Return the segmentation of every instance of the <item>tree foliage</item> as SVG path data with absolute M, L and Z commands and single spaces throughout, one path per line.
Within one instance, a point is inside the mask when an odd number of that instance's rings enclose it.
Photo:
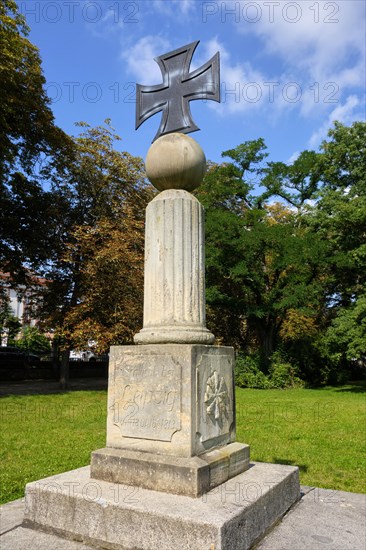
M 321 345 L 324 352 L 334 360 L 336 356 L 342 362 L 353 360 L 366 361 L 366 331 L 365 327 L 366 307 L 365 297 L 366 277 L 366 123 L 356 122 L 350 128 L 338 123 L 329 131 L 329 139 L 322 144 L 322 154 L 319 162 L 322 183 L 316 208 L 310 218 L 310 228 L 329 242 L 328 262 L 329 276 L 326 286 L 329 324 Z
M 104 126 L 93 128 L 85 123 L 78 124 L 84 130 L 74 141 L 74 155 L 66 175 L 51 175 L 53 192 L 64 206 L 63 210 L 56 212 L 59 225 L 54 241 L 53 252 L 47 267 L 50 283 L 45 294 L 42 309 L 43 325 L 54 329 L 63 340 L 66 348 L 75 347 L 84 348 L 90 340 L 95 341 L 98 349 L 105 352 L 111 343 L 125 343 L 131 341 L 131 337 L 141 323 L 142 312 L 143 254 L 143 225 L 144 209 L 151 195 L 151 190 L 145 183 L 142 160 L 126 153 L 117 151 L 114 144 L 120 140 L 107 120 Z
M 47 96 L 44 88 L 45 80 L 42 70 L 39 51 L 27 38 L 29 31 L 24 17 L 19 13 L 16 2 L 12 0 L 2 0 L 0 7 L 0 47 L 1 51 L 0 72 L 1 101 L 0 110 L 0 180 L 9 179 L 16 169 L 21 168 L 26 174 L 33 174 L 34 164 L 43 156 L 53 155 L 62 146 L 65 136 L 63 132 L 55 126 L 53 113 L 50 108 L 50 100 Z
M 87 341 L 95 341 L 98 351 L 107 351 L 112 344 L 132 343 L 132 338 L 142 324 L 143 286 L 143 244 L 144 240 L 143 221 L 135 218 L 130 207 L 126 206 L 124 216 L 118 224 L 103 219 L 94 227 L 86 226 L 77 228 L 73 234 L 74 240 L 68 251 L 72 256 L 75 246 L 85 259 L 81 272 L 81 300 L 65 314 L 63 326 L 76 347 L 85 348 Z
M 3 0 L 0 6 L 0 85 L 2 101 L 0 108 L 0 198 L 2 205 L 0 224 L 0 265 L 2 270 L 10 272 L 14 286 L 27 288 L 33 270 L 47 278 L 49 283 L 39 307 L 43 326 L 53 330 L 67 351 L 72 344 L 85 345 L 88 338 L 98 339 L 100 347 L 107 348 L 111 341 L 128 341 L 141 316 L 142 224 L 143 213 L 149 194 L 145 184 L 142 161 L 126 153 L 117 151 L 114 146 L 118 139 L 108 121 L 104 127 L 91 128 L 85 123 L 78 124 L 82 132 L 77 138 L 70 138 L 55 125 L 54 118 L 46 92 L 39 51 L 28 39 L 29 29 L 14 0 Z
M 260 164 L 264 157 L 265 146 L 262 139 L 239 146 L 237 154 L 231 150 L 231 158 L 235 159 L 235 163 L 211 167 L 200 194 L 206 206 L 207 260 L 207 297 L 212 328 L 222 336 L 223 340 L 239 347 L 260 348 L 264 365 L 268 363 L 279 342 L 280 331 L 289 333 L 289 321 L 291 313 L 297 312 L 298 317 L 307 317 L 315 322 L 321 297 L 320 273 L 322 269 L 323 244 L 303 227 L 297 212 L 282 203 L 266 204 L 262 197 L 258 200 L 251 196 L 255 183 L 245 179 L 247 173 L 258 178 L 263 177 L 264 170 Z M 251 155 L 254 149 L 257 155 Z
M 24 351 L 31 352 L 38 354 L 43 354 L 50 353 L 50 340 L 42 333 L 38 327 L 33 326 L 29 326 L 22 329 L 21 337 L 17 339 L 16 344 L 17 347 L 24 350 Z
M 44 89 L 45 81 L 41 66 L 39 51 L 27 38 L 29 30 L 23 17 L 19 12 L 15 0 L 2 0 L 0 7 L 0 93 L 1 97 L 0 112 L 0 200 L 2 206 L 0 220 L 0 263 L 2 270 L 11 272 L 14 284 L 23 283 L 27 278 L 26 265 L 36 268 L 46 259 L 49 241 L 48 222 L 48 211 L 52 208 L 53 200 L 51 194 L 46 192 L 42 186 L 45 168 L 51 159 L 59 168 L 70 155 L 70 141 L 67 135 L 55 125 L 49 99 Z
M 269 372 L 280 352 L 283 356 L 283 364 L 292 364 L 305 379 L 314 382 L 326 381 L 331 370 L 343 368 L 347 361 L 365 358 L 366 352 L 364 296 L 366 265 L 366 183 L 365 178 L 366 154 L 365 123 L 356 123 L 348 128 L 337 122 L 319 151 L 303 151 L 292 165 L 271 162 L 263 166 L 265 147 L 263 140 L 247 142 L 225 153 L 234 162 L 211 165 L 202 188 L 197 194 L 206 207 L 206 250 L 208 318 L 211 328 L 223 341 L 250 352 L 259 353 L 261 368 Z M 265 189 L 259 196 L 254 196 L 254 184 Z

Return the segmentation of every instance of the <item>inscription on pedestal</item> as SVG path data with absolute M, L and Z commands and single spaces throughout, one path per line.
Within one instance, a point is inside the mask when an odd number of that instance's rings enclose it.
M 115 397 L 110 407 L 113 413 L 113 423 L 119 427 L 123 437 L 146 439 L 165 441 L 171 441 L 173 434 L 181 429 L 181 366 L 165 355 L 152 355 L 148 357 L 136 357 L 134 361 L 116 361 L 115 374 Z

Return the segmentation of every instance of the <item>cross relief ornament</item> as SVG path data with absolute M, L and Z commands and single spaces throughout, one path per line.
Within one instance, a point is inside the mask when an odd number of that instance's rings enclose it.
M 217 421 L 221 419 L 223 415 L 227 413 L 228 395 L 228 391 L 227 386 L 223 377 L 219 375 L 217 371 L 214 371 L 212 375 L 207 379 L 206 390 L 204 395 L 204 399 L 207 414 L 212 417 Z
M 195 41 L 187 45 L 155 58 L 161 70 L 163 83 L 151 86 L 136 84 L 136 129 L 151 116 L 162 111 L 162 117 L 158 131 L 153 141 L 162 135 L 174 132 L 189 133 L 200 129 L 193 120 L 190 110 L 189 101 L 201 99 L 220 102 L 220 75 L 219 52 L 214 55 L 210 60 L 196 70 L 190 72 L 191 60 L 199 41 Z

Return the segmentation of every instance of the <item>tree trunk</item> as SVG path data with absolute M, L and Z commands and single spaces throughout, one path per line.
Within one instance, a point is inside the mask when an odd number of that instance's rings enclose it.
M 60 384 L 61 388 L 65 390 L 68 389 L 69 385 L 69 366 L 70 348 L 68 348 L 62 352 L 61 357 L 60 379 Z
M 261 362 L 266 372 L 270 365 L 270 358 L 275 350 L 276 338 L 277 333 L 275 320 L 256 319 L 255 326 L 256 324 L 256 332 L 258 337 L 260 350 Z
M 54 374 L 55 380 L 59 379 L 60 373 L 59 351 L 58 347 L 57 338 L 53 338 L 51 345 L 51 352 L 52 370 Z

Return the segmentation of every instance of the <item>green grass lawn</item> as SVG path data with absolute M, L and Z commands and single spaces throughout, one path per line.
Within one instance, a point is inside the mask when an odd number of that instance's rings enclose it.
M 0 475 L 0 502 L 6 502 L 24 496 L 24 483 L 89 464 L 91 451 L 105 446 L 106 434 L 107 391 L 78 391 L 51 395 L 10 396 L 0 399 L 1 434 L 0 453 L 1 470 Z
M 310 390 L 259 390 L 237 389 L 237 439 L 251 445 L 251 458 L 255 460 L 299 465 L 302 484 L 356 492 L 365 492 L 365 446 L 366 440 L 365 387 L 355 386 Z M 53 395 L 9 396 L 0 399 L 1 435 L 1 503 L 7 502 L 23 496 L 25 483 L 89 464 L 91 451 L 105 445 L 106 425 L 106 391 L 80 391 Z
M 366 385 L 352 385 L 334 388 L 283 390 L 253 390 L 237 388 L 236 396 L 237 422 L 237 440 L 251 445 L 251 460 L 299 465 L 301 484 L 340 490 L 366 493 Z

